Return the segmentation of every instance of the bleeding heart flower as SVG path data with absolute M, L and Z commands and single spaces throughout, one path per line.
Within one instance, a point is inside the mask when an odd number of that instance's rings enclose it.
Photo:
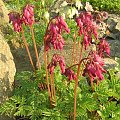
M 106 71 L 105 69 L 104 71 L 103 65 L 104 67 L 104 62 L 100 56 L 95 53 L 97 52 L 92 52 L 89 56 L 90 59 L 87 63 L 85 68 L 83 72 L 83 76 L 89 75 L 87 76 L 89 76 L 91 80 L 98 79 L 99 80 L 103 80 L 104 78 L 103 73 L 107 72 Z
M 31 5 L 27 4 L 24 8 L 23 10 L 23 14 L 22 18 L 24 23 L 27 25 L 33 25 L 34 21 L 34 7 Z
M 62 17 L 57 17 L 53 19 L 52 19 L 48 28 L 47 35 L 46 36 L 50 35 L 48 36 L 50 37 L 47 37 L 45 46 L 47 51 L 52 47 L 49 45 L 53 45 L 53 48 L 58 50 L 62 50 L 65 42 L 64 43 L 64 38 L 61 36 L 63 35 L 61 35 L 63 30 L 67 33 L 71 32 L 70 31 L 70 30 L 67 25 L 67 24 Z
M 61 69 L 61 73 L 64 73 L 65 71 L 65 62 L 64 57 L 59 56 L 58 54 L 54 54 L 50 63 L 47 68 L 49 69 L 50 73 L 50 74 L 54 72 L 54 70 L 58 63 L 59 63 L 60 69 Z
M 98 54 L 102 57 L 105 51 L 109 57 L 110 55 L 110 47 L 108 42 L 103 38 L 101 39 L 100 40 L 100 41 L 98 45 Z
M 63 74 L 64 76 L 65 74 L 66 78 L 67 76 L 70 81 L 72 80 L 76 80 L 77 79 L 77 75 L 75 74 L 73 70 L 69 69 L 65 69 L 65 72 Z
M 14 26 L 14 31 L 16 32 L 20 32 L 22 27 L 22 21 L 20 17 L 20 14 L 16 12 L 11 12 L 7 15 L 9 16 L 9 21 L 12 22 L 13 28 Z
M 90 12 L 81 12 L 78 18 L 76 18 L 77 25 L 79 28 L 79 36 L 84 36 L 83 39 L 83 45 L 86 50 L 88 47 L 92 42 L 92 33 L 94 35 L 96 39 L 98 39 L 97 26 L 94 22 L 93 18 Z

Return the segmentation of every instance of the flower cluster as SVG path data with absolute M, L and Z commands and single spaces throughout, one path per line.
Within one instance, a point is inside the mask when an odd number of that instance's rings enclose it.
M 25 23 L 25 25 L 33 25 L 34 21 L 34 10 L 33 12 L 34 8 L 32 5 L 27 4 L 24 8 L 23 11 L 23 13 L 22 18 L 21 18 L 19 13 L 15 12 L 11 12 L 8 14 L 10 22 L 12 22 L 13 28 L 14 26 L 14 31 L 16 32 L 20 32 L 22 27 L 22 23 Z
M 93 15 L 94 22 L 95 20 L 97 24 L 101 23 L 108 18 L 108 13 L 103 11 L 104 12 L 95 11 Z
M 54 54 L 52 58 L 52 60 L 50 64 L 49 63 L 48 68 L 50 72 L 50 74 L 54 72 L 54 70 L 57 65 L 58 62 L 61 70 L 61 73 L 64 73 L 65 71 L 65 64 L 64 57 L 59 56 L 58 54 Z
M 103 80 L 104 78 L 103 74 L 101 74 L 106 72 L 103 67 L 104 65 L 104 63 L 101 57 L 97 54 L 95 53 L 97 52 L 92 52 L 89 56 L 90 59 L 89 60 L 86 65 L 86 67 L 83 72 L 83 76 L 84 76 L 88 75 L 93 82 L 95 80 L 93 79 Z
M 69 68 L 66 69 L 65 66 L 66 68 L 64 57 L 59 56 L 58 54 L 54 54 L 52 58 L 52 61 L 50 63 L 47 68 L 49 69 L 50 74 L 52 74 L 53 73 L 55 68 L 57 65 L 58 64 L 59 64 L 61 71 L 61 73 L 67 77 L 68 77 L 69 80 L 74 80 L 72 79 L 76 80 L 76 76 L 74 72 L 74 71 Z
M 22 21 L 20 17 L 20 14 L 16 12 L 11 12 L 7 15 L 9 16 L 10 23 L 11 21 L 14 28 L 14 31 L 19 32 L 21 31 L 22 25 Z
M 101 56 L 102 57 L 104 52 L 106 52 L 107 55 L 110 56 L 110 47 L 108 42 L 103 38 L 101 39 L 100 40 L 100 41 L 98 45 L 98 52 L 99 56 Z
M 31 25 L 29 26 L 33 25 L 34 21 L 34 7 L 31 5 L 27 4 L 23 9 L 23 14 L 22 19 L 26 25 Z
M 65 74 L 66 78 L 67 76 L 70 81 L 72 80 L 76 80 L 77 78 L 77 77 L 73 70 L 69 69 L 65 69 L 65 72 L 63 74 L 64 76 Z
M 83 36 L 83 44 L 85 49 L 87 49 L 87 48 L 92 42 L 92 33 L 95 37 L 95 39 L 98 39 L 97 28 L 96 24 L 95 23 L 94 21 L 93 23 L 93 18 L 90 12 L 84 12 L 80 13 L 79 17 L 76 19 L 77 25 L 79 28 L 79 36 Z
M 67 25 L 63 18 L 60 16 L 61 17 L 57 17 L 51 20 L 50 23 L 47 33 L 46 37 L 47 35 L 47 37 L 45 41 L 45 50 L 47 51 L 51 48 L 50 45 L 53 45 L 53 48 L 58 50 L 62 50 L 64 45 L 64 40 L 61 34 L 63 30 L 67 33 L 71 32 L 70 31 L 70 30 Z

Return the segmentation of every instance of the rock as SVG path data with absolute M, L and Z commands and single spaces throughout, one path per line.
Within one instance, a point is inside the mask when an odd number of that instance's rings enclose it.
M 116 38 L 114 37 L 119 37 L 120 39 L 120 16 L 118 15 L 113 14 L 109 14 L 109 16 L 107 20 L 107 24 L 108 28 L 110 31 L 110 37 L 114 36 L 113 37 L 115 40 Z
M 109 43 L 110 43 L 111 51 L 111 56 L 114 57 L 120 57 L 120 16 L 113 14 L 109 14 L 109 17 L 107 21 L 109 32 L 106 36 Z
M 115 22 L 115 20 L 111 18 L 108 18 L 107 22 L 108 28 L 110 31 L 113 31 L 115 28 L 117 24 L 117 22 Z
M 108 27 L 110 31 L 114 31 L 112 30 L 117 29 L 120 31 L 120 16 L 115 14 L 109 14 L 109 16 L 107 20 Z
M 9 19 L 8 14 L 9 12 L 5 6 L 3 1 L 1 0 L 0 1 L 0 30 L 4 35 L 5 33 L 4 37 L 7 38 L 7 35 L 13 34 L 13 32 L 12 28 L 9 24 Z
M 68 41 L 66 42 L 62 51 L 56 50 L 55 51 L 52 47 L 49 53 L 49 60 L 50 62 L 53 54 L 58 54 L 62 56 L 64 56 L 66 64 L 68 65 L 72 63 L 72 57 L 73 43 L 72 40 Z M 42 65 L 44 62 L 44 48 L 42 45 L 40 52 L 39 53 L 39 58 Z M 78 54 L 77 55 L 76 62 L 79 58 L 79 51 L 81 50 L 78 50 L 78 45 L 77 43 L 76 47 L 78 51 L 77 53 L 76 51 L 74 52 Z M 37 64 L 36 66 L 38 66 Z
M 116 28 L 114 31 L 114 32 L 109 33 L 107 36 L 108 39 L 110 39 L 117 40 L 115 39 L 120 40 L 120 30 L 119 32 Z
M 13 88 L 14 78 L 16 71 L 15 65 L 13 60 L 13 56 L 12 55 L 9 47 L 7 43 L 7 41 L 6 43 L 2 35 L 0 33 L 0 104 L 10 97 L 12 94 Z M 2 115 L 2 117 L 0 117 L 0 120 L 10 120 L 6 118 L 5 119 Z
M 115 69 L 116 66 L 117 68 L 118 64 L 114 59 L 110 58 L 105 58 L 103 59 L 105 63 L 105 66 L 103 66 L 107 69 Z
M 2 26 L 9 22 L 8 11 L 4 4 L 2 0 L 0 0 L 0 26 Z
M 111 52 L 110 56 L 113 57 L 120 57 L 120 40 L 108 40 L 109 44 L 110 44 Z

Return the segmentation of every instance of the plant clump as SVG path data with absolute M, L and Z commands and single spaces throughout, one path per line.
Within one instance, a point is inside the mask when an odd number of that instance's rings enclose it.
M 38 57 L 36 46 L 35 38 L 33 30 L 33 26 L 35 22 L 34 17 L 34 6 L 27 4 L 23 9 L 22 18 L 19 13 L 14 13 L 12 12 L 9 14 L 10 22 L 12 22 L 15 32 L 22 32 L 22 36 L 23 40 L 25 46 L 33 69 L 32 73 L 24 72 L 17 76 L 20 82 L 20 86 L 15 89 L 15 94 L 5 103 L 1 106 L 0 111 L 1 114 L 5 114 L 14 117 L 18 116 L 21 117 L 25 117 L 31 120 L 42 120 L 46 119 L 61 120 L 75 120 L 102 119 L 102 120 L 110 118 L 116 119 L 119 118 L 120 99 L 119 95 L 120 91 L 120 83 L 119 79 L 115 76 L 115 72 L 110 70 L 105 70 L 104 66 L 105 64 L 103 59 L 106 55 L 110 58 L 110 48 L 109 44 L 104 37 L 99 37 L 99 31 L 98 33 L 99 24 L 103 22 L 102 18 L 108 14 L 100 13 L 96 14 L 100 17 L 95 17 L 94 11 L 91 5 L 87 2 L 84 7 L 79 13 L 79 15 L 74 18 L 75 28 L 73 32 L 73 50 L 79 52 L 79 61 L 73 61 L 70 65 L 66 64 L 64 56 L 56 53 L 53 55 L 51 60 L 49 59 L 49 55 L 52 49 L 62 52 L 64 48 L 66 37 L 65 39 L 65 35 L 69 36 L 71 34 L 71 30 L 67 24 L 63 16 L 59 15 L 55 16 L 49 20 L 44 37 L 43 41 L 44 47 L 44 65 L 41 67 Z M 23 29 L 23 22 L 27 26 L 29 26 L 32 37 L 33 42 L 36 56 L 39 66 L 38 70 L 35 69 L 27 44 Z M 69 57 L 74 60 L 74 57 L 77 57 L 75 53 L 73 52 L 73 56 Z M 77 49 L 75 45 L 77 42 L 79 46 L 79 49 Z M 10 110 L 10 106 L 12 106 L 12 113 Z M 94 49 L 90 47 L 94 45 Z

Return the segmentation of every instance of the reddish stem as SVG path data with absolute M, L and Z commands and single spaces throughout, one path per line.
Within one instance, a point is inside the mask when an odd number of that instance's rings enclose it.
M 92 89 L 92 91 L 94 91 L 94 87 L 93 80 L 90 78 L 91 85 Z
M 47 53 L 46 48 L 45 50 L 46 46 L 47 34 L 49 27 L 49 26 L 51 22 L 51 20 L 50 20 L 47 26 L 46 31 L 44 37 L 44 61 L 46 73 L 46 82 L 48 90 L 49 100 L 50 98 L 50 104 L 52 101 L 51 93 L 50 89 L 48 77 L 48 71 L 47 66 L 48 66 Z
M 80 55 L 80 60 L 78 65 L 77 74 L 77 78 L 75 82 L 74 95 L 74 120 L 76 120 L 76 106 L 77 100 L 76 102 L 77 96 L 77 92 L 78 80 L 80 72 L 80 68 L 81 64 L 84 59 L 82 59 L 82 55 L 83 47 L 83 43 L 81 48 Z
M 51 105 L 53 106 L 57 103 L 56 102 L 55 89 L 54 82 L 54 74 L 52 74 L 54 73 L 50 74 L 50 78 L 51 90 L 52 102 L 55 103 Z
M 27 52 L 29 59 L 33 69 L 34 72 L 35 70 L 35 69 L 32 59 L 28 46 L 26 40 L 24 33 L 23 27 L 21 30 L 22 34 L 22 38 Z
M 32 39 L 34 46 L 35 53 L 38 65 L 38 67 L 41 71 L 41 66 L 40 61 L 38 56 L 38 52 L 36 44 L 35 39 L 33 28 L 34 27 L 30 26 L 30 30 L 32 35 Z
M 75 53 L 76 41 L 76 34 L 74 32 L 74 41 L 73 45 L 72 58 L 72 63 L 76 64 L 75 63 Z
M 44 60 L 45 64 L 46 76 L 46 82 L 48 90 L 48 96 L 49 94 L 50 103 L 52 101 L 50 89 L 48 77 L 48 73 L 47 64 L 47 54 L 45 50 L 44 51 Z
M 97 78 L 97 87 L 99 84 L 99 80 Z

